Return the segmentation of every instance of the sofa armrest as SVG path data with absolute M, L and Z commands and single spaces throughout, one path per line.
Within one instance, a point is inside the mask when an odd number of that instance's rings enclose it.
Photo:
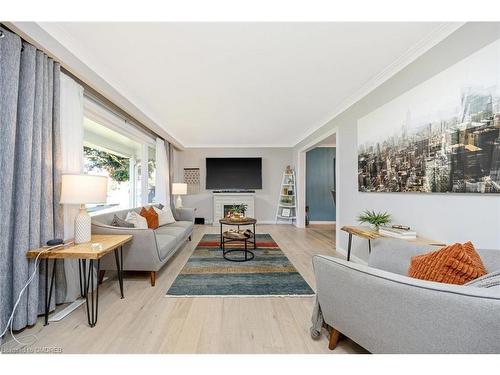
M 388 353 L 500 353 L 500 290 L 460 286 L 419 280 L 335 258 L 323 256 L 314 256 L 313 263 L 316 278 L 318 299 L 326 323 L 348 336 L 371 352 Z
M 174 214 L 174 218 L 178 221 L 189 221 L 194 222 L 195 216 L 195 209 L 193 208 L 187 208 L 184 207 L 180 208 L 176 208 L 173 213 Z

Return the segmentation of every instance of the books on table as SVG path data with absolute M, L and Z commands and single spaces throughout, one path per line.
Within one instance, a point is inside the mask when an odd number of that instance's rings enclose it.
M 382 226 L 379 229 L 379 234 L 386 236 L 391 237 L 402 239 L 414 239 L 418 236 L 416 231 L 397 228 Z

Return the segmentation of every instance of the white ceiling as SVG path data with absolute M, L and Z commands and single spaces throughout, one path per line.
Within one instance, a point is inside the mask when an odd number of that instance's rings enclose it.
M 162 128 L 186 147 L 293 146 L 334 116 L 431 47 L 452 31 L 455 24 L 431 23 L 40 23 L 44 29 L 148 116 L 155 119 Z

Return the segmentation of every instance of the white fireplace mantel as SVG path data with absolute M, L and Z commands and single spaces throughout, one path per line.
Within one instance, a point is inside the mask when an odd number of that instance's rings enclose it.
M 224 205 L 233 205 L 246 204 L 248 207 L 245 216 L 255 218 L 255 206 L 254 208 L 255 193 L 240 192 L 242 193 L 213 193 L 213 225 L 219 225 L 219 220 L 223 218 L 224 214 Z

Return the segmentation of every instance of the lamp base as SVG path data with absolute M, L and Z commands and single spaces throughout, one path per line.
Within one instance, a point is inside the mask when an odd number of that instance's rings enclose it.
M 74 241 L 76 244 L 86 243 L 91 241 L 91 219 L 86 210 L 83 204 L 78 214 L 75 219 L 75 237 Z
M 182 200 L 181 195 L 177 195 L 176 203 L 175 204 L 176 208 L 180 208 L 184 207 L 182 205 Z

